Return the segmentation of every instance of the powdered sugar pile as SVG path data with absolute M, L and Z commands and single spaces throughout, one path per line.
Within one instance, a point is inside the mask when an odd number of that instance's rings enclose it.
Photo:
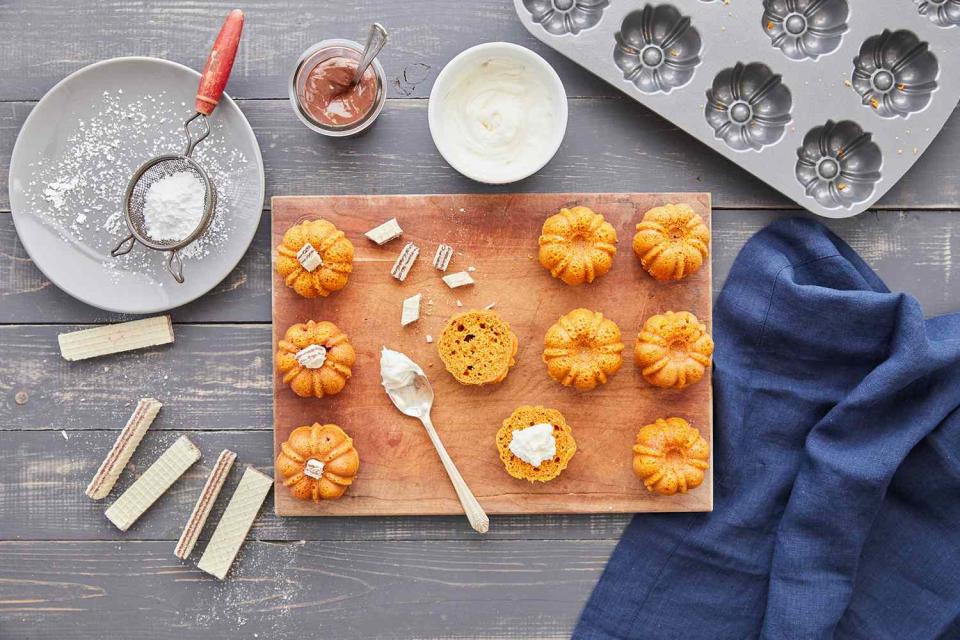
M 64 239 L 88 253 L 103 256 L 102 264 L 106 268 L 141 272 L 156 276 L 159 283 L 167 280 L 164 263 L 167 256 L 138 245 L 130 253 L 118 258 L 110 258 L 109 251 L 128 233 L 123 214 L 123 197 L 129 179 L 142 163 L 157 155 L 182 152 L 186 142 L 182 124 L 192 113 L 192 105 L 161 92 L 137 96 L 125 96 L 122 89 L 103 92 L 101 104 L 92 118 L 77 121 L 75 129 L 66 139 L 58 156 L 29 163 L 34 173 L 28 184 L 27 197 L 30 210 Z M 241 151 L 224 139 L 222 125 L 215 116 L 210 120 L 211 134 L 193 153 L 193 158 L 205 168 L 217 190 L 217 206 L 211 224 L 202 236 L 181 251 L 185 259 L 197 259 L 221 250 L 230 240 L 232 228 L 228 213 L 242 190 L 235 180 L 248 160 Z
M 187 238 L 199 226 L 204 212 L 205 188 L 193 171 L 185 170 L 161 178 L 150 185 L 145 194 L 143 210 L 144 218 L 144 229 L 149 237 L 158 241 L 176 242 Z

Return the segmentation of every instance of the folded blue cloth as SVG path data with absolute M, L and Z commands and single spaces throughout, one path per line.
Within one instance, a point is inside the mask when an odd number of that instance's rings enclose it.
M 736 260 L 715 307 L 713 330 L 715 341 L 714 512 L 705 514 L 660 514 L 635 516 L 616 548 L 573 633 L 577 639 L 641 638 L 645 640 L 693 638 L 712 640 L 923 639 L 960 638 L 960 411 L 960 314 L 925 320 L 916 299 L 892 292 L 846 244 L 817 222 L 794 218 L 773 223 L 749 241 Z

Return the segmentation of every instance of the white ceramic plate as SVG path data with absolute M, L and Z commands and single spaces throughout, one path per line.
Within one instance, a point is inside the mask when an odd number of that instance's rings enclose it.
M 211 133 L 193 154 L 216 182 L 220 201 L 210 230 L 185 252 L 184 263 L 185 284 L 177 284 L 165 268 L 166 254 L 149 250 L 138 244 L 129 255 L 113 259 L 109 252 L 127 233 L 122 217 L 122 196 L 127 180 L 141 162 L 161 153 L 181 153 L 184 145 L 183 123 L 191 114 L 200 73 L 179 64 L 154 58 L 130 57 L 109 60 L 90 65 L 66 77 L 45 95 L 27 118 L 14 146 L 9 177 L 9 194 L 15 227 L 27 253 L 47 278 L 70 295 L 90 305 L 110 311 L 139 314 L 164 311 L 192 301 L 211 290 L 231 272 L 248 249 L 260 221 L 264 197 L 264 171 L 260 151 L 252 129 L 237 105 L 225 94 L 210 119 Z

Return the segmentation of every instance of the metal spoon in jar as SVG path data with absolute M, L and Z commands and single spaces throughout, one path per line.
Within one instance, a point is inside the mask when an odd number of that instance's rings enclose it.
M 442 443 L 431 421 L 430 415 L 435 393 L 422 369 L 406 355 L 383 347 L 381 355 L 381 373 L 382 383 L 387 394 L 398 410 L 405 415 L 417 418 L 421 421 L 441 460 L 472 527 L 479 533 L 486 533 L 489 528 L 489 518 L 467 485 Z
M 385 45 L 387 40 L 388 34 L 385 28 L 380 23 L 372 23 L 369 35 L 358 65 L 352 75 L 348 75 L 349 69 L 343 69 L 343 73 L 330 77 L 330 81 L 336 88 L 335 96 L 345 93 L 358 84 L 364 73 Z

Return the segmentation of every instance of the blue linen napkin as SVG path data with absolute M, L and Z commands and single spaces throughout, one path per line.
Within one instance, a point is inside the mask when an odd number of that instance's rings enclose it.
M 706 514 L 636 515 L 617 546 L 577 625 L 573 638 L 706 639 L 710 640 L 931 639 L 960 638 L 960 389 L 960 314 L 925 320 L 915 298 L 892 293 L 853 250 L 819 223 L 798 218 L 776 222 L 752 237 L 737 258 L 715 308 L 713 330 L 715 342 L 714 512 Z

